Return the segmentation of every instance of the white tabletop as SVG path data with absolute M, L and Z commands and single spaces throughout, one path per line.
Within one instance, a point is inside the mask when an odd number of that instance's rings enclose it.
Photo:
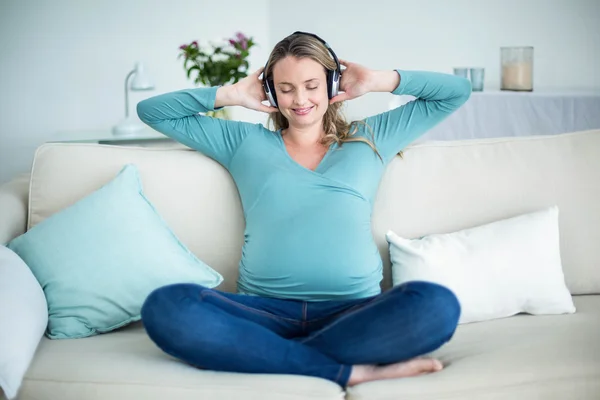
M 111 129 L 101 130 L 61 131 L 51 137 L 50 141 L 59 142 L 117 142 L 140 141 L 148 141 L 171 140 L 161 133 L 149 128 L 145 128 L 134 135 L 117 135 L 113 134 Z
M 493 89 L 492 90 L 476 91 L 472 92 L 471 96 L 508 96 L 551 97 L 555 96 L 564 97 L 582 97 L 589 96 L 596 97 L 600 96 L 600 90 L 588 89 L 537 89 L 533 91 L 516 91 Z
M 532 92 L 521 92 L 494 90 L 479 92 L 473 92 L 470 98 L 462 107 L 422 136 L 418 141 L 435 140 L 459 140 L 466 139 L 558 134 L 593 129 L 600 129 L 600 90 L 536 90 Z M 415 98 L 412 96 L 396 96 L 389 107 L 397 107 Z

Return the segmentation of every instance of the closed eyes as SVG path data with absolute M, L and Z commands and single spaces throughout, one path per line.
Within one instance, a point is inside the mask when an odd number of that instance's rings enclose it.
M 314 90 L 315 90 L 319 87 L 308 87 L 310 88 L 306 88 L 311 91 Z M 293 91 L 293 89 L 291 90 L 285 90 L 285 91 L 283 90 L 280 92 L 284 93 L 288 93 L 292 91 Z

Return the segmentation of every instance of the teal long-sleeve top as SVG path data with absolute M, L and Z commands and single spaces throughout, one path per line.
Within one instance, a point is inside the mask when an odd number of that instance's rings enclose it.
M 382 277 L 382 261 L 371 232 L 371 214 L 378 185 L 386 166 L 398 152 L 461 106 L 470 97 L 471 87 L 467 79 L 435 72 L 396 70 L 400 75 L 400 84 L 392 93 L 416 96 L 415 100 L 392 110 L 368 117 L 362 120 L 372 128 L 372 133 L 360 123 L 356 134 L 372 141 L 382 157 L 383 162 L 368 144 L 360 142 L 333 143 L 314 171 L 301 166 L 289 156 L 279 131 L 272 131 L 260 124 L 219 119 L 198 114 L 214 109 L 217 87 L 188 89 L 159 95 L 140 102 L 137 109 L 140 119 L 154 129 L 214 159 L 229 171 L 239 190 L 246 223 L 244 243 L 239 267 L 238 292 L 246 294 L 310 301 L 320 301 L 362 298 L 379 294 Z

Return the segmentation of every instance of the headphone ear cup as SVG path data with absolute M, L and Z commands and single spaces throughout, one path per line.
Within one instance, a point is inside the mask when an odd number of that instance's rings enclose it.
M 333 98 L 339 94 L 339 76 L 337 71 L 335 70 L 328 70 L 327 73 L 327 87 L 329 99 Z
M 264 90 L 267 98 L 272 106 L 278 108 L 276 94 L 274 86 L 272 79 L 266 79 L 263 84 Z
M 334 96 L 333 91 L 333 85 L 334 75 L 335 71 L 329 70 L 327 70 L 326 81 L 327 79 L 327 88 L 328 98 L 330 99 Z

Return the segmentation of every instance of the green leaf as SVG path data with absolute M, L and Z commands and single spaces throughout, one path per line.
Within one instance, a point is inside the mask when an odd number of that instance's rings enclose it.
M 181 49 L 177 59 L 183 59 L 183 65 L 189 80 L 193 71 L 198 71 L 194 83 L 214 86 L 232 83 L 236 83 L 248 75 L 247 73 L 249 66 L 248 58 L 250 54 L 250 49 L 257 44 L 252 37 L 248 37 L 247 44 L 247 48 L 243 50 L 239 42 L 232 46 L 228 41 L 226 45 L 219 45 L 211 43 L 207 50 L 203 50 L 198 47 L 189 45 L 185 50 Z M 218 61 L 212 57 L 219 54 Z
M 198 71 L 200 70 L 198 66 L 192 66 L 192 67 L 188 69 L 187 74 L 188 80 L 190 77 L 190 75 L 193 70 L 198 70 Z

